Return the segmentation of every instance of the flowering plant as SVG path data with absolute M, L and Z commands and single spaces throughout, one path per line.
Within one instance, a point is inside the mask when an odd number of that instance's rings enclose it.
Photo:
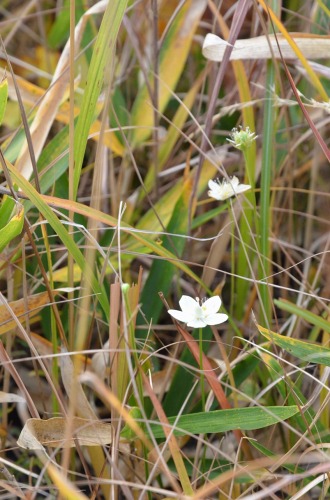
M 228 182 L 225 178 L 221 183 L 219 180 L 214 181 L 210 179 L 208 183 L 209 188 L 208 195 L 213 198 L 217 200 L 222 201 L 227 199 L 233 196 L 241 193 L 251 189 L 251 185 L 240 184 L 238 178 L 234 175 Z
M 197 328 L 202 328 L 208 325 L 214 325 L 221 324 L 229 318 L 226 314 L 218 313 L 221 306 L 221 300 L 219 296 L 214 296 L 203 302 L 196 298 L 197 299 L 184 295 L 180 299 L 179 303 L 181 311 L 172 309 L 168 310 L 168 313 L 177 320 L 187 324 L 187 326 Z
M 256 136 L 255 132 L 251 132 L 249 127 L 246 127 L 244 130 L 241 126 L 238 130 L 237 128 L 232 129 L 232 132 L 230 136 L 232 138 L 226 140 L 229 142 L 235 147 L 240 150 L 244 151 L 251 146 L 252 142 L 256 140 L 257 136 Z

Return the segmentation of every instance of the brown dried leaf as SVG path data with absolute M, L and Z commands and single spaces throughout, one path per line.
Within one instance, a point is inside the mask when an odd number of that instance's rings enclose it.
M 63 348 L 62 350 L 63 354 L 60 359 L 60 366 L 62 381 L 69 399 L 75 403 L 76 411 L 77 414 L 84 419 L 93 420 L 97 419 L 97 418 L 90 404 L 89 403 L 81 384 L 80 383 L 77 378 L 77 373 L 69 355 L 66 354 Z
M 26 320 L 26 314 L 30 319 L 37 315 L 43 307 L 49 304 L 49 297 L 48 292 L 42 292 L 37 294 L 26 297 L 28 298 L 23 298 L 16 301 L 9 302 L 8 304 L 13 313 L 23 324 Z M 8 332 L 16 327 L 16 323 L 6 305 L 0 305 L 0 335 Z M 53 291 L 54 295 L 58 292 Z
M 46 420 L 31 418 L 27 420 L 17 442 L 20 447 L 31 450 L 43 450 L 45 446 L 55 448 L 66 448 L 75 447 L 77 444 L 85 446 L 101 446 L 111 444 L 113 436 L 113 428 L 111 424 L 101 422 L 97 420 L 91 420 L 74 417 L 70 422 L 62 417 L 56 417 Z M 67 426 L 69 426 L 73 437 L 67 438 Z
M 247 39 L 241 39 L 236 41 L 230 56 L 230 60 L 245 60 L 258 59 L 281 58 L 278 48 L 277 41 L 280 47 L 282 55 L 284 59 L 297 59 L 297 56 L 285 38 L 278 33 L 276 42 L 274 35 L 263 36 Z M 307 59 L 315 59 L 328 58 L 330 49 L 330 37 L 307 35 L 302 34 L 296 34 L 291 37 Z M 204 57 L 213 61 L 221 62 L 228 42 L 213 34 L 209 33 L 205 38 L 202 50 Z

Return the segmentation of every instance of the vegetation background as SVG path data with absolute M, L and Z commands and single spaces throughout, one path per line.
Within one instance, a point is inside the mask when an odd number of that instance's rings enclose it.
M 329 242 L 330 177 L 329 172 L 329 1 L 234 0 L 118 0 L 94 2 L 86 0 L 2 0 L 0 7 L 1 55 L 0 116 L 1 123 L 0 292 L 1 425 L 0 498 L 119 498 L 221 498 L 268 499 L 329 498 L 329 335 Z M 202 299 L 220 294 L 228 322 L 198 330 L 173 322 L 166 309 L 178 309 L 182 294 Z M 252 189 L 222 202 L 207 196 L 209 179 L 227 179 L 235 175 Z M 247 148 L 236 149 L 227 140 L 234 126 L 258 134 Z M 202 47 L 208 32 L 230 42 L 214 48 L 216 63 Z

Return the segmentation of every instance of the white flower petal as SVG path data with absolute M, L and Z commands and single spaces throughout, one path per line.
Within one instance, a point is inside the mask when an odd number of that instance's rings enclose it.
M 171 309 L 168 312 L 171 316 L 177 320 L 187 324 L 187 326 L 195 328 L 203 328 L 208 325 L 214 325 L 219 324 L 227 320 L 229 316 L 217 312 L 221 306 L 221 300 L 219 296 L 214 296 L 208 299 L 201 305 L 199 303 L 199 299 L 195 299 L 186 295 L 183 295 L 179 302 L 182 311 Z
M 177 310 L 171 309 L 167 311 L 172 317 L 179 321 L 186 323 L 189 321 L 191 316 L 186 314 L 187 313 Z
M 206 319 L 208 325 L 217 325 L 222 323 L 228 320 L 228 316 L 225 314 L 220 313 L 216 313 L 216 314 L 209 315 Z
M 246 191 L 252 188 L 250 187 L 252 186 L 248 185 L 242 184 L 240 185 L 236 188 L 235 189 L 236 193 L 238 194 Z
M 189 296 L 185 295 L 183 295 L 180 300 L 179 303 L 180 306 L 182 311 L 189 313 L 190 316 L 193 315 L 197 305 L 199 309 L 200 307 L 196 300 Z
M 208 192 L 209 196 L 219 201 L 223 201 L 233 196 L 241 193 L 251 189 L 251 185 L 239 184 L 238 178 L 234 175 L 228 182 L 225 178 L 221 183 L 219 181 L 217 182 L 209 180 L 208 185 L 210 189 Z
M 210 190 L 214 190 L 216 191 L 219 187 L 219 183 L 214 181 L 211 178 L 208 182 L 208 188 L 209 186 Z
M 237 191 L 237 190 L 239 183 L 239 179 L 235 176 L 233 176 L 230 180 L 230 184 L 233 190 L 236 191 Z
M 208 196 L 217 200 L 218 201 L 222 201 L 221 198 L 221 193 L 217 192 L 219 191 L 212 190 L 214 191 L 209 190 L 208 192 Z
M 208 195 L 213 198 L 219 201 L 221 196 L 222 190 L 223 189 L 221 184 L 212 180 L 208 180 L 208 185 L 210 189 L 208 192 Z
M 221 306 L 221 300 L 219 296 L 213 296 L 205 301 L 202 306 L 205 315 L 208 316 L 209 314 L 213 314 L 218 312 Z
M 195 328 L 203 328 L 208 325 L 207 324 L 203 319 L 199 319 L 195 318 L 196 319 L 191 319 L 187 324 L 187 326 Z

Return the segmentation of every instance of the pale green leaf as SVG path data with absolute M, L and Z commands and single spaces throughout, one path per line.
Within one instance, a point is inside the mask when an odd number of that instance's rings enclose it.
M 239 429 L 244 431 L 263 428 L 285 420 L 298 413 L 299 410 L 297 406 L 289 406 L 285 407 L 275 406 L 259 407 L 229 409 L 183 415 L 178 419 L 175 416 L 168 419 L 171 426 L 174 426 L 174 434 L 178 435 L 208 433 L 216 433 Z M 159 438 L 165 437 L 164 431 L 161 424 L 151 424 L 151 431 L 154 437 Z
M 0 229 L 0 252 L 2 252 L 6 246 L 10 243 L 10 241 L 20 234 L 23 228 L 24 220 L 24 210 L 23 206 L 18 202 L 15 206 L 15 213 L 6 225 Z
M 7 104 L 8 96 L 8 82 L 7 78 L 5 78 L 1 81 L 0 86 L 0 126 L 2 123 L 5 112 Z
M 330 367 L 330 349 L 319 345 L 295 339 L 290 337 L 286 337 L 271 331 L 258 325 L 259 332 L 275 344 L 299 359 L 311 363 L 323 364 Z
M 109 69 L 111 61 L 114 57 L 116 40 L 121 22 L 126 8 L 127 0 L 115 0 L 108 3 L 106 10 L 104 14 L 95 45 L 91 62 L 88 73 L 86 86 L 79 115 L 75 132 L 74 151 L 75 160 L 74 181 L 74 197 L 77 192 L 86 145 L 91 125 L 95 119 L 96 105 L 101 92 L 106 71 L 111 71 Z

